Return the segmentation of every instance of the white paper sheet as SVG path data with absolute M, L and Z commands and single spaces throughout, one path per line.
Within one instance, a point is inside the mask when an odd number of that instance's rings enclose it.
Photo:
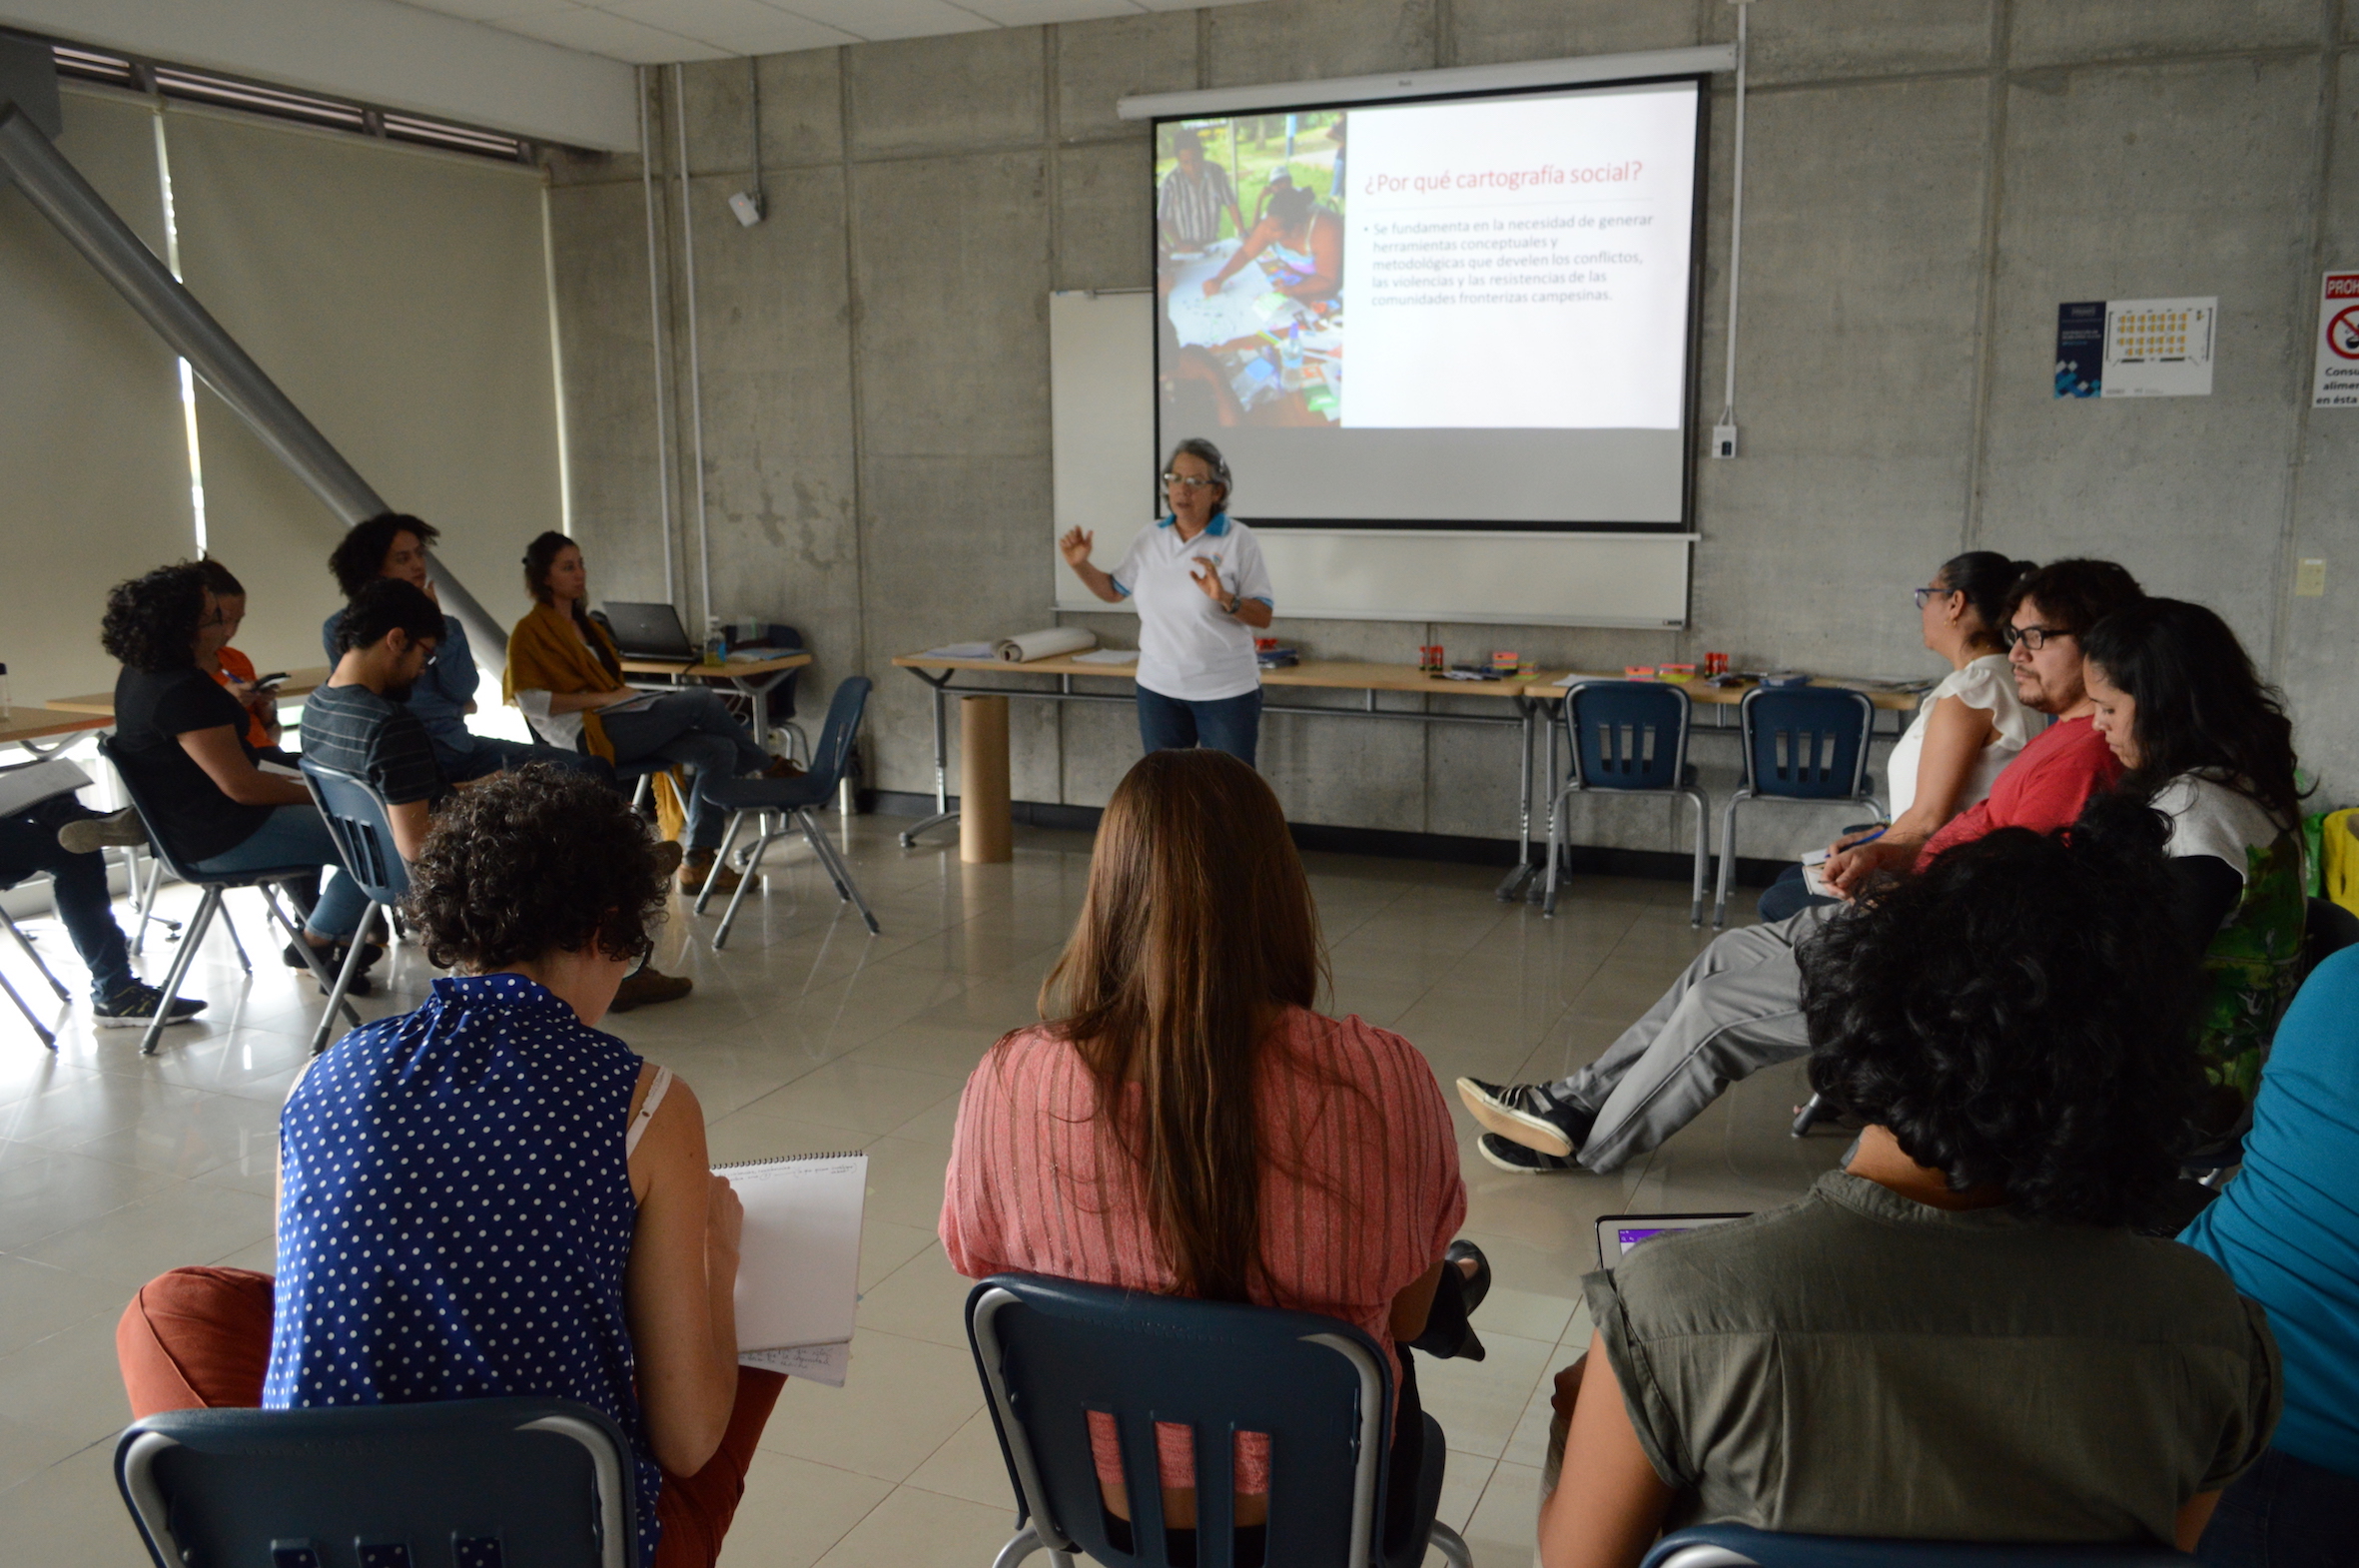
M 1310 317 L 1285 296 L 1274 294 L 1259 259 L 1247 264 L 1227 280 L 1219 293 L 1206 298 L 1201 286 L 1223 267 L 1238 245 L 1234 240 L 1221 242 L 1197 261 L 1181 263 L 1176 268 L 1167 310 L 1181 346 L 1216 346 Z
M 947 644 L 942 646 L 925 650 L 923 657 L 978 659 L 994 657 L 993 644 L 989 641 L 974 641 Z
M 745 1209 L 735 1300 L 740 1361 L 841 1386 L 854 1328 L 860 1238 L 868 1166 L 865 1153 L 814 1155 L 717 1169 L 732 1181 Z

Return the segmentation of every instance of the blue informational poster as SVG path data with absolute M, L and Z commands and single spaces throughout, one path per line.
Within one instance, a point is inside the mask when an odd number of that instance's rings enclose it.
M 2103 349 L 2107 315 L 2106 301 L 2061 304 L 2058 309 L 2053 394 L 2058 398 L 2073 397 L 2094 398 L 2102 395 Z

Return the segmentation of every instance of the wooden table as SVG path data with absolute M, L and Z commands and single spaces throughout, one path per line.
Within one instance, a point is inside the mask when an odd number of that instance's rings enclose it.
M 333 672 L 332 667 L 323 666 L 298 669 L 287 672 L 287 678 L 277 689 L 277 699 L 281 705 L 300 700 L 327 683 Z M 78 714 L 96 715 L 111 720 L 115 710 L 115 694 L 111 689 L 103 692 L 49 699 L 48 707 Z
M 21 745 L 37 751 L 30 743 L 39 740 L 82 733 L 106 727 L 111 716 L 74 712 L 52 707 L 0 707 L 0 746 Z
M 684 678 L 719 682 L 724 681 L 751 700 L 754 734 L 766 750 L 770 728 L 769 693 L 791 671 L 808 666 L 814 659 L 808 651 L 798 650 L 771 658 L 735 661 L 722 664 L 624 657 L 620 662 L 624 674 L 670 676 L 670 684 L 677 684 Z
M 996 820 L 971 827 L 948 803 L 946 697 L 1133 704 L 1132 694 L 1075 691 L 1074 677 L 1134 681 L 1136 665 L 1089 662 L 1066 655 L 1020 663 L 988 658 L 953 658 L 920 653 L 894 657 L 893 665 L 911 670 L 933 689 L 936 813 L 900 835 L 903 847 L 914 847 L 920 834 L 955 821 L 961 823 L 963 859 L 1007 859 L 1004 803 L 1008 800 L 1004 702 L 977 704 L 973 711 L 974 743 L 962 749 L 984 760 L 986 777 L 974 777 L 973 761 L 963 762 L 962 806 L 970 792 L 992 808 Z M 1261 670 L 1261 686 L 1360 691 L 1364 701 L 1354 708 L 1264 702 L 1262 713 L 1518 727 L 1522 741 L 1518 810 L 1522 849 L 1517 867 L 1500 885 L 1499 898 L 1513 899 L 1534 873 L 1530 863 L 1534 735 L 1543 702 L 1526 696 L 1529 685 L 1549 672 L 1527 672 L 1498 681 L 1461 681 L 1427 675 L 1413 665 L 1309 660 L 1294 666 Z M 1424 696 L 1483 697 L 1508 700 L 1512 714 L 1443 713 L 1377 706 L 1379 691 Z M 959 672 L 1056 677 L 1055 689 L 952 684 Z

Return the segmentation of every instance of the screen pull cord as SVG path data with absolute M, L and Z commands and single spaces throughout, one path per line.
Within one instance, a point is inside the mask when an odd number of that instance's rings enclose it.
M 1745 162 L 1749 0 L 1729 0 L 1738 10 L 1736 43 L 1734 140 L 1727 308 L 1728 337 L 1725 358 L 1724 405 L 1713 432 L 1712 455 L 1716 458 L 1734 458 L 1739 453 L 1735 401 L 1742 221 Z

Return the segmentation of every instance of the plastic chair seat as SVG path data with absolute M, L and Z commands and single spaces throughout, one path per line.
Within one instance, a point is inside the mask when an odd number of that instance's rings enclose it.
M 1741 782 L 1722 810 L 1721 857 L 1713 923 L 1716 929 L 1724 926 L 1736 858 L 1737 808 L 1749 801 L 1764 800 L 1805 804 L 1862 803 L 1884 814 L 1868 769 L 1876 709 L 1865 692 L 1842 687 L 1756 687 L 1746 692 L 1740 704 Z
M 1571 752 L 1569 779 L 1549 803 L 1549 853 L 1542 896 L 1543 918 L 1554 916 L 1560 868 L 1560 817 L 1569 799 L 1578 793 L 1687 799 L 1696 811 L 1690 924 L 1700 926 L 1709 853 L 1709 798 L 1701 788 L 1699 768 L 1685 760 L 1692 727 L 1692 699 L 1678 686 L 1649 682 L 1604 680 L 1579 682 L 1568 689 L 1560 705 L 1558 721 Z M 1556 745 L 1557 728 L 1550 729 L 1550 746 Z
M 826 806 L 835 792 L 835 781 L 807 773 L 795 778 L 744 777 L 708 781 L 703 790 L 704 800 L 732 811 L 789 811 Z
M 762 861 L 772 843 L 799 830 L 843 901 L 855 905 L 872 935 L 882 931 L 843 858 L 827 842 L 810 814 L 833 798 L 842 779 L 873 682 L 857 675 L 840 682 L 832 698 L 810 771 L 798 778 L 740 778 L 707 780 L 704 799 L 731 813 L 712 870 L 695 900 L 694 911 L 703 914 L 747 814 L 777 812 L 786 820 L 777 831 L 758 832 L 736 889 L 712 938 L 712 949 L 717 953 L 726 941 L 746 894 L 759 876 Z
M 1691 1527 L 1663 1536 L 1648 1553 L 1641 1568 L 2189 1568 L 2197 1559 L 2158 1545 L 1950 1542 L 1929 1540 L 1778 1533 L 1736 1524 L 1723 1523 Z

